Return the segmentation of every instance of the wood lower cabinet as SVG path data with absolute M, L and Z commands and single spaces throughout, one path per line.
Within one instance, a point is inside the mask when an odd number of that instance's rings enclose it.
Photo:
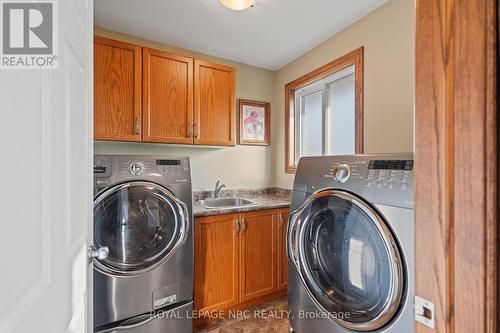
M 287 246 L 286 237 L 288 224 L 288 220 L 290 215 L 290 209 L 288 208 L 278 209 L 277 235 L 277 252 L 277 286 L 278 290 L 286 290 L 287 288 L 288 263 L 287 254 Z
M 193 59 L 148 48 L 143 48 L 143 141 L 150 142 L 192 144 L 193 140 Z
M 141 141 L 141 57 L 141 48 L 142 47 L 97 36 L 94 39 L 94 136 L 96 140 Z
M 195 224 L 195 284 L 194 293 L 195 309 L 206 311 L 213 311 L 232 307 L 238 303 L 238 285 L 239 239 L 236 233 L 236 226 L 238 222 L 238 214 L 212 216 L 197 218 Z
M 280 244 L 284 246 L 283 242 L 279 243 L 280 231 L 286 227 L 279 228 L 279 215 L 286 219 L 287 209 L 270 209 L 236 214 L 220 215 L 195 218 L 195 278 L 194 295 L 195 309 L 202 312 L 211 311 L 249 308 L 263 301 L 282 296 L 286 294 L 286 279 L 280 272 L 286 264 Z M 283 279 L 285 279 L 285 288 L 283 288 Z
M 240 301 L 245 302 L 270 294 L 276 291 L 277 278 L 276 277 L 276 254 L 277 250 L 276 245 L 276 209 L 242 213 L 240 216 L 241 229 L 240 238 Z
M 235 69 L 230 67 L 199 60 L 195 60 L 194 65 L 194 143 L 206 145 L 222 145 L 233 146 L 235 141 L 235 123 L 236 111 L 235 88 Z

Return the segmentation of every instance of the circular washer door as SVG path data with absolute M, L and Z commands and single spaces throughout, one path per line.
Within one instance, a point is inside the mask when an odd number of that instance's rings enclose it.
M 116 185 L 98 194 L 94 201 L 94 244 L 96 248 L 107 246 L 109 250 L 108 258 L 96 262 L 96 267 L 105 272 L 124 274 L 137 274 L 156 267 L 165 258 L 184 242 L 187 234 L 187 210 L 186 205 L 178 200 L 165 188 L 155 183 L 139 181 L 135 181 Z
M 292 248 L 290 256 L 296 265 L 302 280 L 310 295 L 321 308 L 330 314 L 330 317 L 343 327 L 357 331 L 371 331 L 380 329 L 389 323 L 398 312 L 404 292 L 404 266 L 399 248 L 390 229 L 378 212 L 359 198 L 347 192 L 332 190 L 326 190 L 314 194 L 292 217 L 290 235 L 296 239 L 289 240 Z

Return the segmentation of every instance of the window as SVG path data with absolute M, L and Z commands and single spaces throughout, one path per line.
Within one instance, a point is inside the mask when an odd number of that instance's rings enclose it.
M 299 159 L 303 156 L 328 155 L 339 155 L 361 153 L 363 141 L 362 124 L 362 91 L 363 49 L 360 48 L 286 85 L 285 92 L 287 101 L 285 109 L 286 117 L 286 172 L 294 172 Z

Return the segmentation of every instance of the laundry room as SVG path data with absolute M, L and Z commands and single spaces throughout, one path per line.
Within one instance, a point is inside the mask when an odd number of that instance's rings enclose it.
M 0 108 L 8 111 L 2 133 L 19 139 L 2 150 L 16 166 L 4 184 L 13 191 L 1 197 L 1 221 L 19 221 L 20 210 L 26 223 L 6 223 L 1 260 L 14 271 L 0 278 L 0 332 L 171 333 L 404 333 L 497 332 L 498 298 L 497 155 L 496 108 L 498 47 L 498 0 L 439 1 L 405 0 L 33 0 L 0 0 L 3 31 L 0 70 Z M 20 256 L 36 257 L 33 265 L 20 265 Z M 31 66 L 20 60 L 31 57 Z

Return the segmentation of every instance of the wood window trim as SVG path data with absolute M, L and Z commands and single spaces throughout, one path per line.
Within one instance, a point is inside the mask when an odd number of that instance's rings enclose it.
M 295 146 L 293 142 L 293 125 L 290 124 L 290 115 L 294 114 L 295 102 L 295 91 L 307 85 L 348 67 L 354 65 L 355 69 L 355 121 L 356 125 L 355 132 L 355 152 L 358 154 L 363 153 L 363 68 L 364 48 L 360 47 L 320 67 L 285 85 L 285 173 L 293 173 L 296 171 L 295 158 Z

